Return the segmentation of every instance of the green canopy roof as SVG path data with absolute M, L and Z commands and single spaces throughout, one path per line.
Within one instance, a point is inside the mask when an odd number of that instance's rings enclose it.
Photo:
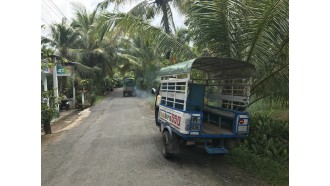
M 246 62 L 234 59 L 229 58 L 209 57 L 202 57 L 183 62 L 177 64 L 162 68 L 158 74 L 161 76 L 190 73 L 192 69 L 198 69 L 204 71 L 208 74 L 209 79 L 229 78 L 242 77 L 249 77 L 253 75 L 255 71 L 255 67 L 251 64 Z
M 168 66 L 161 69 L 159 73 L 160 76 L 168 75 L 179 74 L 189 73 L 191 71 L 191 67 L 195 59 L 194 59 L 187 61 L 175 64 L 175 65 Z

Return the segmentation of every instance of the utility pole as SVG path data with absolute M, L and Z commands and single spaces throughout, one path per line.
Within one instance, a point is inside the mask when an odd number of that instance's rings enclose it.
M 46 73 L 43 73 L 42 71 L 42 77 L 43 81 L 44 91 L 47 92 L 48 91 L 47 84 L 47 77 Z M 49 108 L 49 97 L 47 97 L 47 105 Z
M 57 113 L 58 115 L 56 116 L 59 116 L 59 109 L 58 100 L 59 96 L 58 89 L 58 84 L 57 71 L 57 67 L 56 56 L 54 55 L 53 56 L 52 55 L 54 64 L 53 71 L 53 85 L 55 100 Z
M 72 79 L 73 93 L 73 108 L 75 108 L 76 103 L 75 88 L 74 82 L 75 80 L 75 72 L 74 65 L 72 65 Z

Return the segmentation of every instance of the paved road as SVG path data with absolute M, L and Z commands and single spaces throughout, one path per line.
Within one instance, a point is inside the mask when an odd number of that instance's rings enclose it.
M 263 185 L 249 174 L 235 167 L 225 164 L 225 160 L 223 156 L 213 156 L 206 154 L 202 148 L 188 149 L 184 149 L 179 157 L 169 160 L 164 159 L 161 153 L 161 148 L 162 144 L 161 135 L 154 123 L 154 119 L 153 112 L 145 99 L 137 97 L 122 97 L 122 89 L 116 89 L 110 96 L 94 106 L 90 108 L 91 114 L 79 124 L 69 130 L 64 131 L 57 140 L 49 144 L 46 148 L 42 150 L 42 158 L 41 181 L 43 186 L 72 186 L 93 185 L 97 186 L 122 185 L 141 185 L 145 186 L 166 185 L 251 185 Z

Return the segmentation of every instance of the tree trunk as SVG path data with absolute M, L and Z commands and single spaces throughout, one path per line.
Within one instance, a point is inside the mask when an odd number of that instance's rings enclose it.
M 163 1 L 161 5 L 162 12 L 163 14 L 163 18 L 165 30 L 166 33 L 169 34 L 171 33 L 169 25 L 169 20 L 167 12 L 167 1 Z
M 48 123 L 45 123 L 43 127 L 45 134 L 51 134 L 52 133 L 51 129 L 50 122 L 46 122 Z
M 169 34 L 170 36 L 171 32 L 169 24 L 169 19 L 167 11 L 167 5 L 168 1 L 162 1 L 161 8 L 163 15 L 163 19 L 164 23 L 165 33 Z M 166 59 L 170 60 L 171 52 L 171 50 L 170 50 L 166 52 Z

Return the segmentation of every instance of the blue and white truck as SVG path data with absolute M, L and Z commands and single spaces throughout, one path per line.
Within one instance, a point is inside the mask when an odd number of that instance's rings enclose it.
M 253 65 L 246 62 L 228 58 L 210 57 L 201 57 L 162 68 L 159 73 L 160 83 L 158 89 L 152 89 L 152 93 L 156 94 L 155 105 L 155 118 L 156 124 L 159 128 L 163 138 L 163 148 L 162 152 L 165 158 L 167 158 L 179 152 L 180 147 L 182 144 L 186 145 L 203 144 L 207 153 L 214 154 L 224 154 L 229 152 L 228 150 L 233 142 L 248 136 L 249 130 L 249 114 L 246 110 L 249 103 L 250 90 L 252 83 L 252 78 L 256 68 Z

